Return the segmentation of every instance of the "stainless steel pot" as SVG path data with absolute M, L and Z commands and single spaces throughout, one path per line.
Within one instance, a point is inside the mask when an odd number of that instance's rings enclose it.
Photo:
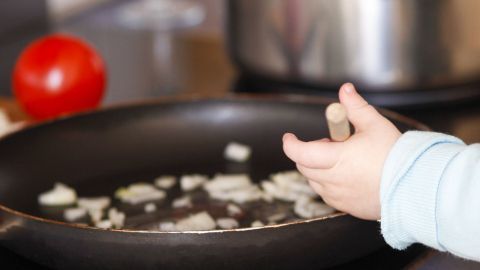
M 235 61 L 244 72 L 274 80 L 300 83 L 316 86 L 336 86 L 345 81 L 353 81 L 365 91 L 399 91 L 432 89 L 480 81 L 480 0 L 277 0 L 228 0 L 228 30 L 230 51 Z

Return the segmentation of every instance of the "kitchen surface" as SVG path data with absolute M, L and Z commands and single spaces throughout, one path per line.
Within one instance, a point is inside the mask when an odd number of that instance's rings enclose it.
M 101 106 L 107 107 L 115 105 L 175 96 L 194 95 L 199 96 L 220 96 L 241 93 L 255 94 L 260 93 L 336 97 L 335 89 L 341 85 L 334 80 L 325 83 L 309 79 L 305 82 L 277 80 L 275 76 L 268 76 L 267 62 L 273 58 L 270 47 L 258 48 L 264 54 L 265 59 L 252 59 L 246 48 L 256 47 L 254 43 L 248 44 L 246 36 L 240 43 L 230 32 L 247 26 L 228 18 L 229 10 L 228 1 L 216 0 L 201 0 L 178 8 L 161 18 L 162 27 L 158 27 L 158 18 L 151 19 L 147 10 L 142 20 L 125 8 L 136 1 L 110 1 L 94 2 L 69 8 L 46 11 L 46 2 L 35 9 L 38 19 L 33 22 L 40 28 L 19 38 L 7 31 L 0 33 L 0 48 L 8 48 L 8 56 L 11 60 L 29 40 L 50 31 L 66 32 L 82 37 L 94 45 L 105 60 L 108 80 L 106 95 Z M 434 131 L 452 134 L 459 137 L 468 144 L 480 142 L 480 72 L 464 84 L 448 85 L 437 91 L 435 87 L 441 84 L 441 80 L 427 81 L 429 72 L 426 63 L 421 70 L 422 91 L 400 91 L 384 92 L 390 82 L 379 82 L 378 86 L 368 80 L 363 82 L 359 80 L 359 89 L 371 102 L 424 123 Z M 338 266 L 331 269 L 480 269 L 480 263 L 469 261 L 416 244 L 404 251 L 396 251 L 388 247 L 384 247 L 366 256 Z M 0 107 L 6 110 L 12 121 L 29 121 L 29 117 L 18 105 L 11 94 L 9 76 L 4 75 L 10 67 L 3 64 L 0 78 L 1 92 Z M 25 259 L 2 246 L 0 252 L 0 266 L 6 269 L 49 269 Z M 292 31 L 291 46 L 297 49 L 290 52 L 290 64 L 294 66 L 292 78 L 303 78 L 302 71 L 311 70 L 313 63 L 300 63 L 295 61 L 300 46 L 315 46 L 315 43 L 297 44 L 306 33 Z M 414 87 L 417 78 L 409 76 L 409 72 L 415 72 L 410 68 L 397 74 L 381 74 L 389 78 L 403 78 L 399 84 L 406 89 Z M 452 65 L 459 66 L 470 60 L 469 69 L 480 64 L 480 58 L 467 58 L 463 52 L 457 52 Z M 368 51 L 375 63 L 371 69 L 367 69 L 367 79 L 376 74 L 386 65 Z M 341 65 L 333 67 L 331 72 L 306 74 L 313 77 L 317 74 L 329 75 L 333 78 L 340 78 Z M 346 61 L 341 59 L 327 59 L 328 55 L 319 52 L 316 56 L 328 63 Z M 240 17 L 248 5 L 239 0 L 235 15 Z M 291 29 L 298 27 L 294 21 L 298 14 L 288 11 Z M 306 10 L 297 11 L 296 1 L 288 1 L 289 10 L 294 10 L 306 15 Z M 354 63 L 356 68 L 348 74 L 361 74 L 361 67 L 366 63 Z M 431 54 L 425 63 L 431 61 L 440 67 L 449 66 L 444 62 L 432 61 Z M 463 42 L 473 32 L 469 31 L 459 39 Z M 231 55 L 236 49 L 239 54 L 235 60 Z M 253 63 L 261 66 L 257 75 Z M 251 24 L 264 17 L 251 18 Z M 415 37 L 426 33 L 419 30 Z M 338 35 L 337 39 L 329 42 L 341 42 Z M 427 6 L 420 6 L 417 10 L 423 10 Z M 326 6 L 325 1 L 318 1 L 324 3 L 318 9 Z M 429 20 L 416 18 L 423 23 Z M 351 21 L 342 27 L 352 26 Z M 272 18 L 276 23 L 282 18 Z M 298 24 L 308 24 L 305 19 Z M 454 3 L 450 8 L 459 9 Z M 320 36 L 315 40 L 326 40 Z M 331 12 L 341 12 L 331 8 Z M 320 83 L 324 83 L 322 87 L 316 87 Z M 327 47 L 335 46 L 328 42 Z M 413 4 L 405 9 L 414 8 Z

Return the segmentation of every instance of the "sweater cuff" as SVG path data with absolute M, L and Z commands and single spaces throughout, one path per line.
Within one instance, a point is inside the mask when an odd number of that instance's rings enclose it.
M 381 207 L 381 229 L 386 242 L 393 247 L 399 249 L 404 249 L 414 242 L 420 242 L 437 249 L 444 250 L 438 243 L 437 234 L 436 209 L 438 188 L 444 170 L 451 159 L 463 149 L 464 143 L 455 137 L 439 133 L 415 131 L 410 131 L 401 136 L 390 152 L 385 162 L 382 175 L 380 195 Z

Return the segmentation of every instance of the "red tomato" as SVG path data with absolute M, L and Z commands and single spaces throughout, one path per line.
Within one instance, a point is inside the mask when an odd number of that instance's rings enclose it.
M 37 119 L 47 119 L 62 115 L 97 108 L 103 96 L 106 82 L 106 75 L 103 61 L 97 52 L 85 42 L 75 37 L 62 34 L 53 34 L 35 41 L 28 46 L 21 54 L 14 68 L 13 75 L 13 88 L 15 96 L 27 113 Z

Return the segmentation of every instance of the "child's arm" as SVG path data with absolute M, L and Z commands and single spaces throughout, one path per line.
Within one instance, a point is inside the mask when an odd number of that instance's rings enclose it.
M 459 256 L 471 259 L 480 260 L 480 144 L 465 146 L 459 139 L 447 135 L 430 132 L 416 132 L 412 131 L 404 134 L 393 147 L 386 161 L 383 172 L 381 187 L 381 201 L 382 209 L 381 220 L 382 232 L 387 242 L 394 247 L 402 249 L 415 242 L 420 242 L 440 250 L 447 250 Z
M 344 142 L 331 142 L 327 139 L 310 142 L 302 142 L 292 134 L 284 134 L 284 152 L 297 164 L 297 168 L 308 178 L 311 185 L 329 205 L 358 217 L 373 220 L 381 218 L 382 233 L 389 244 L 396 248 L 402 249 L 415 242 L 420 242 L 441 250 L 448 250 L 463 257 L 480 260 L 480 145 L 465 146 L 460 140 L 450 136 L 431 132 L 408 132 L 403 135 L 388 120 L 383 117 L 357 93 L 351 84 L 344 84 L 340 90 L 339 96 L 341 103 L 345 105 L 349 119 L 355 127 L 355 134 Z

